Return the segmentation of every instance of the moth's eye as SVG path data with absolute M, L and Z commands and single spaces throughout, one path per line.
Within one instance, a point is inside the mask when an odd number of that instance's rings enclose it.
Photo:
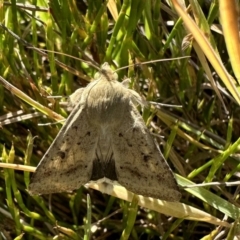
M 94 78 L 95 80 L 99 78 L 101 74 L 98 72 L 96 72 L 94 76 Z

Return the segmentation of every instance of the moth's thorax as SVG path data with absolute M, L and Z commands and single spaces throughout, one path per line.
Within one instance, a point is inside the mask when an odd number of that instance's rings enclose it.
M 87 112 L 90 121 L 94 124 L 100 125 L 105 124 L 111 124 L 109 125 L 117 124 L 121 121 L 125 110 L 128 108 L 129 104 L 128 90 L 122 86 L 120 82 L 114 81 L 109 81 L 104 79 L 95 83 L 95 87 L 94 85 L 88 89 L 88 93 L 84 99 Z

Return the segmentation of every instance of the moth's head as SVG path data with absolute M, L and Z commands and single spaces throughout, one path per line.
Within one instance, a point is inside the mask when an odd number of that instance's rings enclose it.
M 118 79 L 118 74 L 112 70 L 109 64 L 105 62 L 101 67 L 101 70 L 94 75 L 94 79 L 96 80 L 102 77 L 104 77 L 109 81 L 117 81 Z

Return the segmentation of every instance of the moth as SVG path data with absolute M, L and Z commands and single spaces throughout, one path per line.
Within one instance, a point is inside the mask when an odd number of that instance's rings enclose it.
M 136 194 L 160 199 L 170 201 L 178 201 L 181 197 L 175 178 L 170 168 L 156 145 L 152 136 L 135 105 L 142 103 L 142 99 L 138 93 L 126 87 L 122 83 L 118 82 L 118 75 L 110 67 L 108 63 L 104 63 L 100 72 L 95 75 L 95 80 L 88 84 L 87 87 L 78 89 L 70 98 L 70 103 L 73 109 L 57 136 L 43 157 L 31 179 L 29 190 L 31 194 L 47 194 L 60 192 L 71 191 L 79 188 L 90 181 L 97 181 L 104 178 L 112 181 L 116 181 L 130 191 Z

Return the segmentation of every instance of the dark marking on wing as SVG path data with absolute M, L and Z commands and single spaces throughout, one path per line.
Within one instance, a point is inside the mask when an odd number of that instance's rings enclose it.
M 148 155 L 144 155 L 143 160 L 146 162 L 152 158 L 152 157 Z
M 134 146 L 126 139 L 128 146 L 130 147 Z M 122 135 L 124 134 L 120 133 L 117 135 L 122 138 L 124 136 Z
M 78 129 L 78 125 L 77 127 L 76 125 L 72 127 L 76 132 Z
M 103 169 L 101 163 L 99 159 L 94 159 L 93 163 L 92 174 L 90 179 L 94 181 L 98 180 L 104 177 Z
M 65 152 L 61 151 L 58 151 L 57 154 L 61 159 L 64 159 L 66 155 Z
M 91 180 L 95 181 L 105 177 L 109 179 L 115 181 L 113 180 L 118 180 L 117 177 L 115 167 L 115 163 L 113 157 L 113 153 L 108 161 L 104 161 L 103 159 L 100 159 L 97 155 L 93 162 L 93 166 L 92 171 Z

